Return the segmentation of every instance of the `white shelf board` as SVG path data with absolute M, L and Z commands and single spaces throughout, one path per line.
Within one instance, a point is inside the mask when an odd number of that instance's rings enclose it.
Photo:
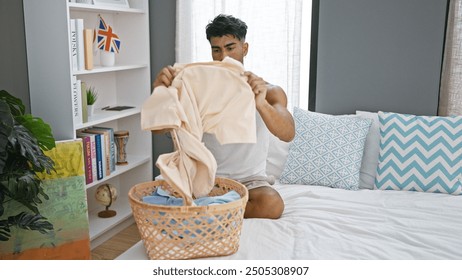
M 130 155 L 128 159 L 128 164 L 126 165 L 118 165 L 116 166 L 116 170 L 113 172 L 108 176 L 106 176 L 100 180 L 98 180 L 86 185 L 87 190 L 88 189 L 100 184 L 101 184 L 110 179 L 118 176 L 125 172 L 126 172 L 136 167 L 146 163 L 150 161 L 150 159 L 149 155 L 145 156 L 134 156 Z
M 145 11 L 141 9 L 131 8 L 120 7 L 107 5 L 99 5 L 80 3 L 68 3 L 69 7 L 71 10 L 82 11 L 100 13 L 105 13 L 109 12 L 116 13 L 145 13 Z
M 78 70 L 73 72 L 74 75 L 84 75 L 89 74 L 104 73 L 111 72 L 128 70 L 144 68 L 148 66 L 145 64 L 132 64 L 130 65 L 123 65 L 107 66 L 103 66 L 95 65 L 93 69 L 91 70 Z
M 88 117 L 88 122 L 83 123 L 75 125 L 75 129 L 78 130 L 101 124 L 102 123 L 111 121 L 116 120 L 130 116 L 140 114 L 141 110 L 139 106 L 134 106 L 134 108 L 124 110 L 120 111 L 114 111 L 98 109 L 95 109 L 93 115 Z M 125 105 L 127 104 L 122 104 Z

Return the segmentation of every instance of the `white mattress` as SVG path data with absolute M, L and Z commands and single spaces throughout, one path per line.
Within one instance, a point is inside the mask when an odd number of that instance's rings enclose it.
M 431 259 L 462 259 L 462 197 L 445 194 L 397 191 L 364 190 L 350 191 L 319 186 L 291 185 L 276 185 L 275 187 L 283 197 L 286 207 L 282 217 L 278 220 L 258 219 L 245 219 L 242 229 L 239 250 L 235 254 L 217 259 L 250 259 L 254 260 L 265 259 L 357 260 L 394 259 L 398 260 Z M 148 259 L 141 241 L 117 258 L 119 259 Z

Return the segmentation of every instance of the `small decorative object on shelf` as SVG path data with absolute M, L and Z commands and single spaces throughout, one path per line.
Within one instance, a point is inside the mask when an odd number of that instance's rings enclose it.
M 115 141 L 117 148 L 117 165 L 124 165 L 128 164 L 127 160 L 126 147 L 129 137 L 129 132 L 126 130 L 120 130 L 122 131 L 118 131 L 114 132 Z
M 99 24 L 97 32 L 97 47 L 101 50 L 100 55 L 100 62 L 102 66 L 115 66 L 115 53 L 119 53 L 120 45 L 120 40 L 118 36 L 113 31 L 112 27 L 105 22 L 101 15 L 99 15 Z
M 106 207 L 105 210 L 98 212 L 98 216 L 102 218 L 109 218 L 114 216 L 117 214 L 115 210 L 110 210 L 109 208 L 112 204 L 112 203 L 116 201 L 118 197 L 118 193 L 116 188 L 113 185 L 109 184 L 103 184 L 97 188 L 95 195 L 95 197 L 98 202 Z
M 98 98 L 98 93 L 94 87 L 89 87 L 86 91 L 87 109 L 88 116 L 92 116 L 93 114 L 94 109 L 94 105 Z
M 101 50 L 100 53 L 100 64 L 103 66 L 114 66 L 115 64 L 115 54 L 114 52 L 104 51 L 106 50 Z

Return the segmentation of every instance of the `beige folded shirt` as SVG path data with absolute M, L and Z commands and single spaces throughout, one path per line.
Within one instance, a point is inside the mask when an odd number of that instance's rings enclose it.
M 174 152 L 159 156 L 156 164 L 163 178 L 189 199 L 207 196 L 214 184 L 217 165 L 213 156 L 201 141 L 203 132 L 211 133 L 215 135 L 220 144 L 243 143 L 256 143 L 255 104 L 254 95 L 247 81 L 247 77 L 243 75 L 244 69 L 242 63 L 227 57 L 222 62 L 217 61 L 203 63 L 175 64 L 176 75 L 170 87 L 160 86 L 155 88 L 152 94 L 143 104 L 141 112 L 141 126 L 143 130 L 154 130 L 173 129 L 174 141 L 176 148 Z

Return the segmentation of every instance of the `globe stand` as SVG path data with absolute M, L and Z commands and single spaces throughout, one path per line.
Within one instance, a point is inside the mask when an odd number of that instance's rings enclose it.
M 109 199 L 110 199 L 109 203 L 106 207 L 105 210 L 101 211 L 98 213 L 98 217 L 103 218 L 108 218 L 113 217 L 118 213 L 115 211 L 108 208 L 112 205 L 113 199 L 112 197 L 113 195 L 110 188 L 109 184 L 105 184 L 104 186 L 106 187 L 109 194 Z
M 106 206 L 106 209 L 102 211 L 101 210 L 98 214 L 98 217 L 103 218 L 108 218 L 113 217 L 117 214 L 116 211 L 112 210 L 108 210 L 109 206 Z

